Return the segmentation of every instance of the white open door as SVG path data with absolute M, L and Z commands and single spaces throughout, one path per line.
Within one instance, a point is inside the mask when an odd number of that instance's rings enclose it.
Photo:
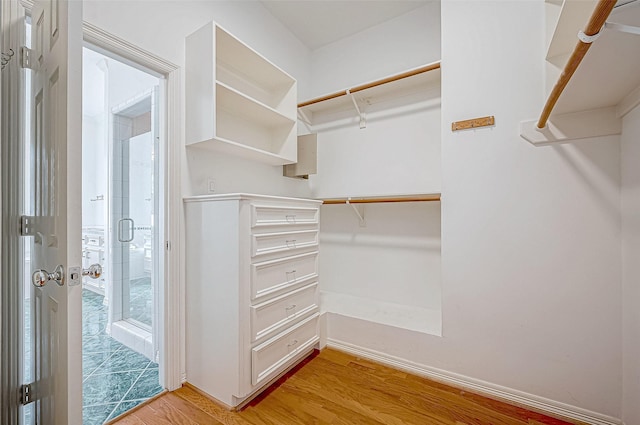
M 30 216 L 22 218 L 22 235 L 33 240 L 31 259 L 34 289 L 32 308 L 35 370 L 33 382 L 25 400 L 35 403 L 35 424 L 81 424 L 82 420 L 81 283 L 81 197 L 81 160 L 82 2 L 75 0 L 36 0 L 32 12 L 32 49 L 29 53 L 27 66 L 33 69 L 31 128 L 32 177 L 33 209 Z

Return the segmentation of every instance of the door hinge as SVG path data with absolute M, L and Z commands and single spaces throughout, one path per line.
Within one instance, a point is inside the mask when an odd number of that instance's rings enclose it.
M 34 69 L 33 56 L 33 50 L 28 48 L 29 47 L 22 46 L 20 52 L 20 65 L 22 68 L 29 69 Z
M 34 397 L 32 384 L 23 384 L 20 388 L 20 401 L 22 405 L 26 405 L 34 401 Z
M 37 224 L 38 220 L 37 217 L 24 215 L 20 217 L 20 227 L 19 231 L 21 236 L 35 236 L 37 232 Z

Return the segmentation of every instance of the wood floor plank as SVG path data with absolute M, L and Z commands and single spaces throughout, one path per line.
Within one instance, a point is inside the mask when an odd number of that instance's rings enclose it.
M 190 403 L 173 393 L 169 393 L 163 398 L 175 409 L 181 412 L 199 424 L 223 425 L 222 423 L 196 406 Z
M 307 360 L 298 368 L 240 411 L 234 413 L 192 388 L 186 387 L 165 395 L 116 422 L 117 425 L 165 424 L 186 425 L 202 424 L 221 425 L 568 425 L 580 423 L 556 419 L 499 401 L 494 400 L 417 376 L 335 350 L 325 349 L 319 355 Z
M 164 397 L 134 412 L 134 415 L 142 419 L 145 423 L 162 425 L 166 424 L 179 425 L 198 425 L 198 423 L 193 420 L 183 412 L 169 404 Z M 215 419 L 211 418 L 211 422 L 215 421 Z
M 133 414 L 129 414 L 120 419 L 116 422 L 119 425 L 146 425 L 144 422 L 134 415 Z

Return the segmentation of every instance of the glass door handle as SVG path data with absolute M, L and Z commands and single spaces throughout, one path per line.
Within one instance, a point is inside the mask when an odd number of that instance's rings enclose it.
M 93 264 L 87 269 L 82 269 L 82 276 L 87 276 L 93 279 L 95 279 L 99 278 L 102 274 L 102 267 L 101 265 L 96 263 L 97 264 Z
M 120 242 L 127 243 L 133 241 L 134 237 L 135 230 L 134 229 L 134 220 L 130 218 L 123 218 L 118 221 L 118 241 Z M 123 223 L 125 222 L 129 222 L 130 224 L 128 235 L 130 236 L 129 239 L 123 239 Z
M 58 265 L 52 274 L 43 269 L 40 269 L 33 272 L 32 277 L 32 282 L 34 286 L 38 287 L 42 287 L 46 285 L 50 281 L 56 282 L 59 286 L 63 286 L 65 282 L 65 277 L 64 268 L 62 265 Z

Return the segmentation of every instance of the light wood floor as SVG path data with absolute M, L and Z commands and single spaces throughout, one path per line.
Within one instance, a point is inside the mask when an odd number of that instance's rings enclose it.
M 325 349 L 320 354 L 307 360 L 291 374 L 281 380 L 268 391 L 239 412 L 230 412 L 219 406 L 191 388 L 185 387 L 156 399 L 132 412 L 114 423 L 120 425 L 164 424 L 285 425 L 337 424 L 344 425 L 367 424 L 396 425 L 405 424 L 426 425 L 437 424 L 460 425 L 506 425 L 575 424 L 579 422 L 565 422 L 473 394 L 330 349 Z

